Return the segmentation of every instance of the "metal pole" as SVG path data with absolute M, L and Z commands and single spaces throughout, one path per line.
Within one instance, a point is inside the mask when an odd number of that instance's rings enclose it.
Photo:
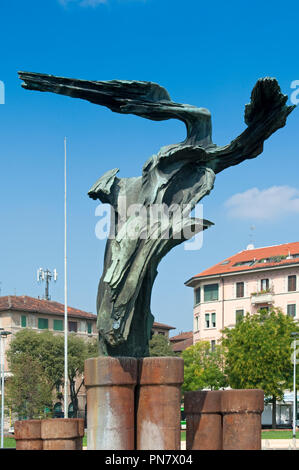
M 294 391 L 293 406 L 293 439 L 297 440 L 296 439 L 296 423 L 297 419 L 296 400 L 296 339 L 294 339 L 294 368 L 293 387 Z
M 50 300 L 49 297 L 49 272 L 48 268 L 45 272 L 45 300 Z
M 1 448 L 5 447 L 4 446 L 4 359 L 3 340 L 2 335 L 0 335 L 1 339 Z
M 67 159 L 66 146 L 66 136 L 64 142 L 65 159 L 64 160 L 64 181 L 65 185 L 64 198 L 64 223 L 65 227 L 64 236 L 64 298 L 65 302 L 64 315 L 64 365 L 65 369 L 64 388 L 64 417 L 68 419 L 68 336 L 67 301 L 67 178 L 66 176 L 67 172 L 66 163 Z

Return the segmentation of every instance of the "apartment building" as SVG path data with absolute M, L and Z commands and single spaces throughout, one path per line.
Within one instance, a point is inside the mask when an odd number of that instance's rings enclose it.
M 10 333 L 4 341 L 4 345 L 5 353 L 9 349 L 11 341 L 17 332 L 28 327 L 38 332 L 49 330 L 56 334 L 64 334 L 64 305 L 58 302 L 25 296 L 6 296 L 0 298 L 0 328 L 2 328 Z M 68 307 L 68 331 L 87 341 L 93 340 L 98 334 L 96 326 L 97 316 L 92 313 L 83 311 L 72 307 Z M 154 322 L 152 329 L 152 334 L 161 334 L 168 338 L 169 336 L 169 331 L 176 328 L 162 323 Z M 84 386 L 80 390 L 78 397 L 79 413 L 79 417 L 86 417 L 86 394 Z M 63 404 L 58 402 L 53 406 L 58 415 L 63 415 Z M 7 378 L 10 374 L 6 358 L 6 354 L 4 354 L 4 374 Z M 69 396 L 69 415 L 71 415 L 72 410 Z M 77 378 L 79 384 L 81 383 L 83 376 Z M 6 422 L 6 430 L 10 427 Z
M 210 341 L 212 348 L 221 336 L 221 330 L 225 327 L 233 327 L 247 312 L 253 314 L 262 308 L 267 310 L 272 306 L 279 307 L 288 315 L 298 319 L 299 315 L 299 242 L 291 243 L 255 249 L 251 244 L 244 250 L 195 275 L 184 284 L 194 289 L 194 318 L 193 333 L 194 343 L 200 340 Z
M 177 353 L 181 354 L 184 350 L 193 345 L 193 331 L 188 331 L 190 332 L 182 332 L 179 334 L 170 338 L 170 342 L 172 347 L 172 350 Z
M 11 333 L 5 340 L 5 352 L 9 347 L 10 343 L 16 333 L 25 328 L 29 328 L 39 332 L 47 329 L 56 334 L 64 334 L 64 305 L 58 302 L 38 299 L 27 296 L 6 296 L 0 298 L 0 328 L 3 328 Z M 84 339 L 89 340 L 97 336 L 96 323 L 96 315 L 72 307 L 68 307 L 68 331 L 77 335 Z M 7 372 L 7 364 L 5 359 L 5 372 Z
M 64 305 L 58 302 L 34 298 L 27 296 L 6 296 L 0 298 L 0 328 L 3 328 L 11 333 L 5 340 L 5 352 L 9 347 L 10 343 L 16 333 L 25 328 L 29 328 L 39 332 L 46 330 L 50 330 L 55 334 L 64 334 Z M 73 333 L 85 340 L 90 340 L 98 336 L 96 325 L 97 316 L 92 313 L 83 311 L 72 307 L 68 307 L 68 329 L 69 333 Z M 162 323 L 154 322 L 152 329 L 152 334 L 161 334 L 169 338 L 169 331 L 176 328 Z M 6 358 L 5 359 L 5 372 L 8 372 Z

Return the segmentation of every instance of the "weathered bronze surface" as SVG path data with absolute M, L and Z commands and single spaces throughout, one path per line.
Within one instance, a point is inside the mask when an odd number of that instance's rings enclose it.
M 155 83 L 135 81 L 87 81 L 26 72 L 19 72 L 25 89 L 57 93 L 76 98 L 81 98 L 123 114 L 133 114 L 153 120 L 179 119 L 186 124 L 187 136 L 184 142 L 163 147 L 144 164 L 141 177 L 117 178 L 118 169 L 110 170 L 97 181 L 88 193 L 90 197 L 111 205 L 121 223 L 115 227 L 115 238 L 108 239 L 105 252 L 104 267 L 98 290 L 97 305 L 100 355 L 144 357 L 148 356 L 148 344 L 153 318 L 150 309 L 151 292 L 160 260 L 174 247 L 212 224 L 208 221 L 189 217 L 190 212 L 202 198 L 212 190 L 216 174 L 247 159 L 255 158 L 262 152 L 264 142 L 274 132 L 285 125 L 287 117 L 295 106 L 286 106 L 287 96 L 283 95 L 276 80 L 270 77 L 258 80 L 251 94 L 251 102 L 245 108 L 246 130 L 228 145 L 218 146 L 212 143 L 210 112 L 203 108 L 173 102 L 165 89 Z M 150 226 L 150 232 L 144 237 L 144 225 L 136 223 L 136 215 L 123 215 L 122 206 L 125 199 L 127 208 L 136 203 L 147 208 L 157 204 L 163 204 L 169 208 L 173 205 L 180 207 L 183 222 L 180 226 L 171 218 Z M 135 231 L 135 237 L 127 237 L 132 225 Z M 169 238 L 163 236 L 168 231 Z

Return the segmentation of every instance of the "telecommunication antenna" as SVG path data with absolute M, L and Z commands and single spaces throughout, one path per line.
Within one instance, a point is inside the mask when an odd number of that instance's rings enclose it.
M 257 228 L 253 225 L 250 226 L 249 243 L 246 249 L 248 250 L 253 249 L 254 249 L 255 245 L 254 247 L 254 239 L 253 234 L 254 236 L 254 230 Z
M 44 299 L 46 300 L 50 300 L 51 298 L 49 294 L 49 283 L 53 278 L 54 282 L 56 282 L 58 277 L 56 268 L 53 271 L 53 273 L 48 269 L 39 268 L 37 272 L 37 282 L 45 282 L 45 292 Z

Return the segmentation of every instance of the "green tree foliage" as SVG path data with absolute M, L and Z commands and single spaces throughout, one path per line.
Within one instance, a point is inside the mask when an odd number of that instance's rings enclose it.
M 184 360 L 184 383 L 182 387 L 182 391 L 190 391 L 208 388 L 208 389 L 215 390 L 226 387 L 227 383 L 226 377 L 223 371 L 223 355 L 221 345 L 216 345 L 214 350 L 212 351 L 209 342 L 204 341 L 200 341 L 182 352 L 182 356 Z
M 159 334 L 155 334 L 152 338 L 149 343 L 150 356 L 152 357 L 171 356 L 176 356 L 176 355 L 172 349 L 171 345 L 168 339 L 163 335 Z
M 44 415 L 45 408 L 51 408 L 52 398 L 52 388 L 48 379 L 44 373 L 39 361 L 26 353 L 20 353 L 16 359 L 12 362 L 11 368 L 12 376 L 7 380 L 6 389 L 6 404 L 17 414 L 20 419 L 37 419 Z
M 276 424 L 275 421 L 276 399 L 282 399 L 285 390 L 292 386 L 293 365 L 291 361 L 292 350 L 291 345 L 291 332 L 299 332 L 299 327 L 293 318 L 286 315 L 279 309 L 273 308 L 270 312 L 262 311 L 253 315 L 248 315 L 232 329 L 224 328 L 222 343 L 225 349 L 225 371 L 228 377 L 229 383 L 232 388 L 258 388 L 264 390 L 265 397 L 272 397 L 273 407 L 273 428 Z
M 30 356 L 40 365 L 43 374 L 50 385 L 52 390 L 59 389 L 59 385 L 63 385 L 64 379 L 64 335 L 55 335 L 49 331 L 45 331 L 41 333 L 28 329 L 24 329 L 17 333 L 11 343 L 7 356 L 11 370 L 23 354 Z M 75 416 L 78 408 L 78 403 L 77 399 L 78 393 L 83 383 L 83 379 L 80 381 L 76 380 L 84 370 L 84 362 L 88 357 L 92 357 L 98 355 L 96 341 L 89 342 L 85 341 L 74 334 L 68 334 L 68 376 L 71 399 L 73 406 Z

